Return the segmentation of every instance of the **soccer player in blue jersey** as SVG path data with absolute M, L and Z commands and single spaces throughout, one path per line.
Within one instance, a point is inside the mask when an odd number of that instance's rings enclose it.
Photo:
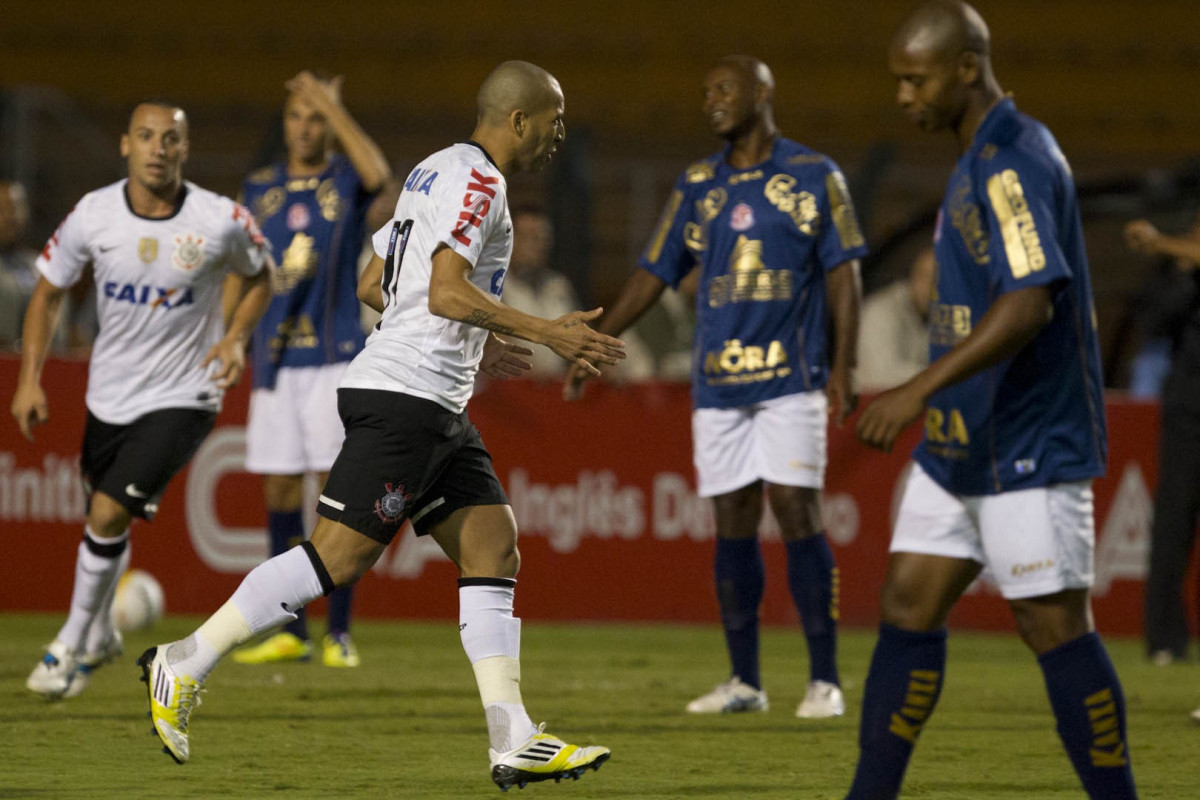
M 976 10 L 956 0 L 938 0 L 917 7 L 897 30 L 888 56 L 900 106 L 924 131 L 954 131 L 962 154 L 950 179 L 934 236 L 938 275 L 931 317 L 931 365 L 908 382 L 874 399 L 856 424 L 860 439 L 871 446 L 889 451 L 902 430 L 922 416 L 925 426 L 895 522 L 888 573 L 882 592 L 882 624 L 864 692 L 859 762 L 848 800 L 896 798 L 911 752 L 939 697 L 946 666 L 946 619 L 951 607 L 986 565 L 1012 609 L 1020 636 L 1038 658 L 1062 742 L 1090 798 L 1136 797 L 1126 738 L 1126 711 L 1120 681 L 1093 626 L 1088 593 L 1093 577 L 1094 524 L 1091 480 L 1104 472 L 1107 446 L 1100 364 L 1088 267 L 1075 189 L 1069 167 L 1050 132 L 1005 96 L 991 70 L 988 29 Z
M 601 317 L 598 330 L 615 336 L 639 318 L 669 285 L 675 286 L 694 269 L 700 269 L 693 371 L 693 436 L 699 495 L 713 499 L 716 520 L 715 585 L 732 666 L 730 679 L 686 706 L 692 714 L 768 710 L 759 670 L 758 614 L 765 584 L 758 534 L 765 495 L 780 525 L 787 555 L 789 586 L 805 630 L 810 656 L 810 679 L 797 717 L 830 717 L 845 713 L 836 664 L 837 568 L 821 527 L 820 495 L 826 462 L 826 415 L 841 423 L 853 408 L 852 371 L 856 345 L 859 296 L 858 261 L 866 249 L 842 174 L 831 159 L 781 135 L 773 118 L 774 81 L 768 66 L 746 55 L 722 58 L 704 78 L 704 112 L 711 131 L 727 143 L 721 151 L 688 167 L 675 184 L 658 229 L 610 312 Z M 565 396 L 577 397 L 588 374 L 581 367 L 570 372 Z
M 393 177 L 385 156 L 340 102 L 340 80 L 321 80 L 306 70 L 288 81 L 283 120 L 286 160 L 251 173 L 243 183 L 243 201 L 252 211 L 278 258 L 271 303 L 255 332 L 252 345 L 253 387 L 247 429 L 246 470 L 263 475 L 271 556 L 282 554 L 304 538 L 302 511 L 304 474 L 316 473 L 322 486 L 343 442 L 343 428 L 336 409 L 336 389 L 345 368 L 365 344 L 356 292 L 358 259 L 363 246 L 368 212 L 374 211 L 381 226 L 392 210 L 385 197 L 372 209 L 372 201 Z M 304 611 L 296 619 L 258 645 L 233 653 L 234 660 L 245 664 L 309 659 L 311 650 Z M 327 666 L 355 667 L 360 660 L 349 634 L 352 588 L 347 585 L 330 595 L 328 633 L 323 642 L 322 659 Z M 331 152 L 335 140 L 346 155 Z

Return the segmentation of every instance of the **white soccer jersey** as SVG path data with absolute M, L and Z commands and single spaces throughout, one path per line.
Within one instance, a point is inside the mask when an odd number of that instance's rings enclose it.
M 38 270 L 52 284 L 63 289 L 75 283 L 88 262 L 93 265 L 97 290 L 99 330 L 91 356 L 86 403 L 92 414 L 110 424 L 126 424 L 149 412 L 166 408 L 195 408 L 219 410 L 222 392 L 200 364 L 209 349 L 223 337 L 221 288 L 227 268 L 251 278 L 265 267 L 268 249 L 252 217 L 242 205 L 185 181 L 185 195 L 177 212 L 169 218 L 155 219 L 135 215 L 125 193 L 126 179 L 86 194 L 49 240 L 37 261 Z
M 375 252 L 386 261 L 382 280 L 385 308 L 379 324 L 369 337 L 364 350 L 352 361 L 340 386 L 400 392 L 430 399 L 457 413 L 466 408 L 488 331 L 482 328 L 435 316 L 428 309 L 433 253 L 441 245 L 451 248 L 474 266 L 468 278 L 477 287 L 499 299 L 512 248 L 512 230 L 503 175 L 478 144 L 459 143 L 429 156 L 410 173 L 397 203 L 393 219 L 372 237 Z

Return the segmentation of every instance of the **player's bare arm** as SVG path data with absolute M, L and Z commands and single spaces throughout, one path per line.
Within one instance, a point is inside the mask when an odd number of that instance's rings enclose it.
M 1162 235 L 1153 224 L 1146 220 L 1136 220 L 1127 224 L 1125 228 L 1126 240 L 1132 250 L 1148 255 L 1165 255 L 1190 262 L 1193 269 L 1200 265 L 1200 241 L 1194 238 Z
M 618 336 L 641 317 L 658 299 L 666 287 L 665 282 L 645 269 L 637 268 L 626 282 L 612 308 L 596 321 L 596 330 L 607 335 Z M 575 363 L 569 368 L 564 387 L 564 400 L 573 401 L 582 396 L 584 382 L 596 373 Z
M 856 426 L 857 436 L 867 445 L 889 452 L 902 431 L 920 416 L 929 397 L 935 392 L 1014 355 L 1027 345 L 1050 320 L 1053 313 L 1049 288 L 1040 286 L 1017 290 L 1004 294 L 991 306 L 980 322 L 962 342 L 904 384 L 880 395 L 865 409 Z
M 857 258 L 843 263 L 827 273 L 825 280 L 830 314 L 833 322 L 834 340 L 831 355 L 831 369 L 826 388 L 828 411 L 838 428 L 853 411 L 857 403 L 854 385 L 854 370 L 856 363 L 861 295 L 860 266 Z
M 228 273 L 222 283 L 221 296 L 223 330 L 229 330 L 233 320 L 234 314 L 243 295 L 245 287 L 242 281 L 235 275 Z
M 301 97 L 324 115 L 367 191 L 372 193 L 380 191 L 392 177 L 392 171 L 382 151 L 344 107 L 341 101 L 342 75 L 330 81 L 321 81 L 308 71 L 303 71 L 285 83 L 287 89 Z
M 523 313 L 503 304 L 471 283 L 468 276 L 472 268 L 469 262 L 453 250 L 443 247 L 433 255 L 429 294 L 429 310 L 432 314 L 484 328 L 495 333 L 510 335 L 546 346 L 562 358 L 597 374 L 596 364 L 615 364 L 625 356 L 623 341 L 597 332 L 586 324 L 600 315 L 603 310 L 573 312 L 553 320 L 547 320 Z
M 21 366 L 17 385 L 12 402 L 11 411 L 24 437 L 29 441 L 33 440 L 32 428 L 49 420 L 48 401 L 40 382 L 51 339 L 55 330 L 63 298 L 69 289 L 56 287 L 44 278 L 40 276 L 28 305 L 23 323 Z
M 271 299 L 271 291 L 269 270 L 264 268 L 256 276 L 248 278 L 238 275 L 230 277 L 240 286 L 228 290 L 239 298 L 223 338 L 209 350 L 201 364 L 202 369 L 215 361 L 221 366 L 213 379 L 221 389 L 234 387 L 239 381 L 245 369 L 245 348 L 258 321 L 266 311 Z M 226 287 L 223 285 L 223 300 Z
M 356 294 L 359 300 L 373 310 L 380 313 L 384 312 L 384 303 L 382 289 L 382 279 L 384 264 L 384 260 L 374 253 L 359 277 Z

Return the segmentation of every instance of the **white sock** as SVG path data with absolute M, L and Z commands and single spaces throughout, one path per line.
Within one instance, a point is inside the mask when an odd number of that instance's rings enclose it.
M 98 610 L 94 616 L 87 631 L 84 649 L 84 654 L 92 654 L 100 652 L 109 642 L 113 635 L 112 608 L 117 588 L 121 578 L 128 569 L 131 558 L 132 543 L 130 539 L 124 550 L 117 559 L 119 563 L 115 571 L 116 578 L 112 580 Z
M 296 547 L 259 565 L 247 575 L 229 600 L 192 635 L 169 646 L 166 659 L 179 672 L 202 682 L 226 653 L 260 633 L 296 619 L 295 611 L 323 594 L 321 582 L 311 560 L 303 547 Z
M 129 536 L 128 529 L 119 536 L 112 539 L 98 539 L 86 525 L 83 539 L 78 548 L 73 591 L 68 619 L 55 638 L 77 653 L 84 647 L 89 627 L 102 607 L 105 596 L 120 576 L 121 562 L 120 553 L 109 555 L 99 555 L 92 550 L 113 547 L 127 548 Z
M 203 682 L 218 663 L 221 657 L 239 644 L 250 639 L 252 635 L 244 617 L 232 600 L 228 600 L 222 607 L 207 620 L 192 634 L 167 646 L 166 659 L 178 674 Z
M 488 726 L 490 745 L 496 752 L 507 752 L 534 735 L 536 730 L 524 707 L 520 692 L 520 620 L 513 616 L 513 586 L 460 585 L 460 634 L 464 649 L 473 666 Z

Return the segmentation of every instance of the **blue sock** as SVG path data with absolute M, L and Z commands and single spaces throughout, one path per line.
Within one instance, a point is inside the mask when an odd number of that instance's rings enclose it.
M 759 668 L 759 611 L 764 589 L 764 568 L 757 538 L 732 539 L 717 537 L 714 565 L 717 596 L 732 666 L 732 674 L 756 689 L 762 689 Z
M 838 617 L 838 572 L 831 549 L 823 532 L 811 537 L 785 543 L 789 587 L 807 639 L 810 659 L 810 679 L 840 685 L 836 662 L 837 621 Z
M 353 589 L 350 585 L 336 589 L 328 598 L 328 633 L 332 636 L 348 633 L 350 625 L 351 610 L 353 595 Z
M 1098 634 L 1091 632 L 1039 656 L 1051 704 L 1057 720 L 1057 730 L 1072 763 L 1089 797 L 1094 799 L 1115 800 L 1136 797 L 1126 737 L 1126 710 L 1121 684 Z
M 288 512 L 268 511 L 268 528 L 270 547 L 270 555 L 273 557 L 284 553 L 304 540 L 303 516 L 300 511 Z M 301 608 L 295 611 L 297 619 L 284 625 L 283 630 L 291 633 L 302 640 L 308 640 L 305 610 Z
M 889 800 L 898 796 L 903 777 L 916 742 L 940 695 L 946 660 L 946 631 L 910 632 L 883 623 L 873 656 L 865 688 L 859 737 L 860 754 L 853 784 L 845 800 Z

